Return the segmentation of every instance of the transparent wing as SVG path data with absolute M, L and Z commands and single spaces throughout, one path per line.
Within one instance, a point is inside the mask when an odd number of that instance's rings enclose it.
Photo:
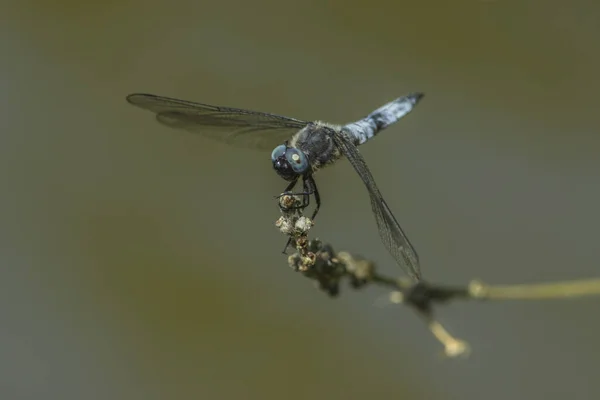
M 375 216 L 381 238 L 383 243 L 387 249 L 407 274 L 416 280 L 420 280 L 421 274 L 418 256 L 416 251 L 410 242 L 383 198 L 378 188 L 372 175 L 357 148 L 342 132 L 335 132 L 332 137 L 336 145 L 347 158 L 361 178 L 366 186 L 370 196 L 372 210 Z
M 132 94 L 126 97 L 128 102 L 143 109 L 155 112 L 157 121 L 167 126 L 192 132 L 236 146 L 240 147 L 270 150 L 287 140 L 297 131 L 306 126 L 308 122 L 273 114 L 226 107 L 215 106 L 148 94 Z

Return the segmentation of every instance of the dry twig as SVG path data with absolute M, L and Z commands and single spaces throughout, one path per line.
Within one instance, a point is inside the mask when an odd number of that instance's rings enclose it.
M 374 263 L 370 261 L 343 251 L 336 252 L 331 245 L 316 239 L 309 240 L 308 233 L 313 225 L 311 220 L 303 215 L 302 202 L 298 196 L 283 193 L 279 198 L 279 204 L 282 215 L 275 223 L 281 232 L 289 236 L 297 251 L 288 257 L 288 264 L 296 271 L 316 282 L 317 287 L 332 297 L 339 295 L 341 282 L 346 279 L 352 288 L 357 289 L 370 285 L 376 285 L 386 287 L 392 290 L 389 296 L 390 303 L 407 305 L 417 312 L 425 321 L 431 332 L 444 345 L 444 353 L 449 357 L 467 355 L 469 351 L 468 343 L 453 336 L 434 318 L 434 305 L 454 300 L 516 300 L 549 299 L 595 295 L 600 295 L 600 279 L 595 279 L 550 283 L 511 285 L 489 285 L 473 279 L 466 287 L 451 287 L 433 284 L 423 281 L 416 282 L 406 279 L 387 277 L 378 272 Z

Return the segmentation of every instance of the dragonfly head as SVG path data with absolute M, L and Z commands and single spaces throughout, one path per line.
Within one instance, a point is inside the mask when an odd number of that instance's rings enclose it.
M 274 169 L 275 169 L 279 176 L 288 181 L 292 181 L 300 175 L 306 174 L 310 170 L 310 165 L 306 156 L 302 151 L 294 147 L 290 147 L 285 144 L 276 147 L 273 151 L 271 157 Z

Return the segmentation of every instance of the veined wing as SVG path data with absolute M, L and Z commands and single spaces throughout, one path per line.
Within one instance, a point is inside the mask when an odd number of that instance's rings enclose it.
M 358 149 L 352 142 L 350 138 L 346 137 L 343 130 L 340 132 L 336 132 L 331 135 L 336 145 L 350 162 L 363 181 L 369 193 L 371 202 L 372 210 L 375 216 L 382 242 L 390 253 L 407 274 L 417 281 L 421 279 L 421 274 L 418 256 L 416 251 L 389 208 L 377 186 L 374 179 Z
M 170 127 L 195 133 L 239 147 L 271 150 L 288 139 L 296 132 L 306 126 L 309 122 L 273 114 L 235 108 L 215 106 L 149 94 L 135 94 L 127 95 L 127 101 L 136 106 L 154 112 L 159 123 Z

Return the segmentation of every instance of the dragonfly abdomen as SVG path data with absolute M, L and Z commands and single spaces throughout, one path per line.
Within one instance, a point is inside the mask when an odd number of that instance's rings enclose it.
M 372 112 L 363 119 L 348 124 L 343 127 L 344 132 L 348 135 L 357 146 L 364 143 L 375 136 L 381 131 L 390 125 L 396 122 L 410 112 L 424 94 L 416 93 L 398 98 L 384 105 Z

